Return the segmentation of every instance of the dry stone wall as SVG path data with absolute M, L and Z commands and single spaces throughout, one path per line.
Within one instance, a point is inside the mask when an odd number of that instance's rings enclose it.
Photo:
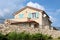
M 4 34 L 9 34 L 7 33 L 15 31 L 18 32 L 23 32 L 24 31 L 28 33 L 34 34 L 35 33 L 39 33 L 46 34 L 50 35 L 55 38 L 60 37 L 60 31 L 56 30 L 52 30 L 46 29 L 37 28 L 25 27 L 21 27 L 16 25 L 12 25 L 0 24 L 0 32 Z

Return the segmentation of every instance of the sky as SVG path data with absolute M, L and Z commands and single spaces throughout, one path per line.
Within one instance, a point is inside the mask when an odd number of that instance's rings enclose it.
M 52 22 L 52 26 L 59 27 L 60 27 L 60 14 L 59 16 L 60 12 L 60 0 L 0 0 L 0 22 L 2 22 L 2 19 L 8 19 L 13 18 L 15 17 L 11 14 L 13 14 L 17 11 L 26 6 L 29 6 L 37 8 L 43 10 L 49 15 L 50 19 Z

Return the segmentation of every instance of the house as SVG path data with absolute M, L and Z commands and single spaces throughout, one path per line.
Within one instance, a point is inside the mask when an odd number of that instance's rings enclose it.
M 5 20 L 5 24 L 14 25 L 19 25 L 21 27 L 27 27 L 40 28 L 50 29 L 51 27 L 51 23 L 53 22 L 51 22 L 49 17 L 46 13 L 45 11 L 32 7 L 28 6 L 27 6 L 23 8 L 18 11 L 14 14 L 13 13 L 14 17 L 13 19 L 7 19 Z

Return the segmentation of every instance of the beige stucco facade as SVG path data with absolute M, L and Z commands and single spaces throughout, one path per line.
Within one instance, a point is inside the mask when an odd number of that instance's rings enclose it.
M 42 24 L 42 13 L 38 11 L 28 8 L 26 8 L 26 9 L 20 12 L 16 15 L 13 17 L 16 19 L 18 19 L 18 21 L 24 21 L 28 19 L 28 14 L 30 13 L 39 12 L 39 18 L 31 18 L 31 20 L 33 20 L 41 24 Z M 19 18 L 19 14 L 24 14 L 24 17 L 23 18 Z
M 16 15 L 15 14 L 13 19 L 8 19 L 8 20 L 12 20 L 17 22 L 20 22 L 19 25 L 21 25 L 24 24 L 26 27 L 29 27 L 29 24 L 31 27 L 34 27 L 34 24 L 37 24 L 38 23 L 40 28 L 45 28 L 45 29 L 49 29 L 51 25 L 51 23 L 48 17 L 47 14 L 43 13 L 43 11 L 34 10 L 34 9 L 27 7 L 24 9 L 16 14 Z M 38 18 L 30 18 L 30 19 L 28 18 L 28 14 L 30 14 L 30 13 L 35 13 L 38 12 L 39 13 Z M 32 22 L 31 23 L 29 22 L 28 23 L 25 21 L 32 20 L 32 21 L 36 21 L 32 23 Z M 23 15 L 23 18 L 21 18 L 19 17 L 20 14 L 25 14 Z M 5 23 L 7 23 L 7 21 L 5 20 Z M 46 15 L 44 16 L 44 15 Z M 36 22 L 36 23 L 35 22 Z M 22 23 L 22 24 L 21 24 Z M 38 26 L 38 25 L 37 25 Z

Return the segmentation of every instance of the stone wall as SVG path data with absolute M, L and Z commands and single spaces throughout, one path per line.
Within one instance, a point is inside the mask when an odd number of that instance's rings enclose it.
M 14 25 L 12 25 L 0 24 L 0 32 L 3 32 L 1 33 L 6 34 L 10 32 L 16 31 L 17 32 L 21 32 L 25 31 L 25 32 L 33 34 L 33 33 L 37 33 L 38 32 L 39 33 L 51 35 L 52 37 L 56 38 L 60 36 L 60 31 L 54 30 L 44 29 L 36 28 L 26 27 L 22 27 Z

